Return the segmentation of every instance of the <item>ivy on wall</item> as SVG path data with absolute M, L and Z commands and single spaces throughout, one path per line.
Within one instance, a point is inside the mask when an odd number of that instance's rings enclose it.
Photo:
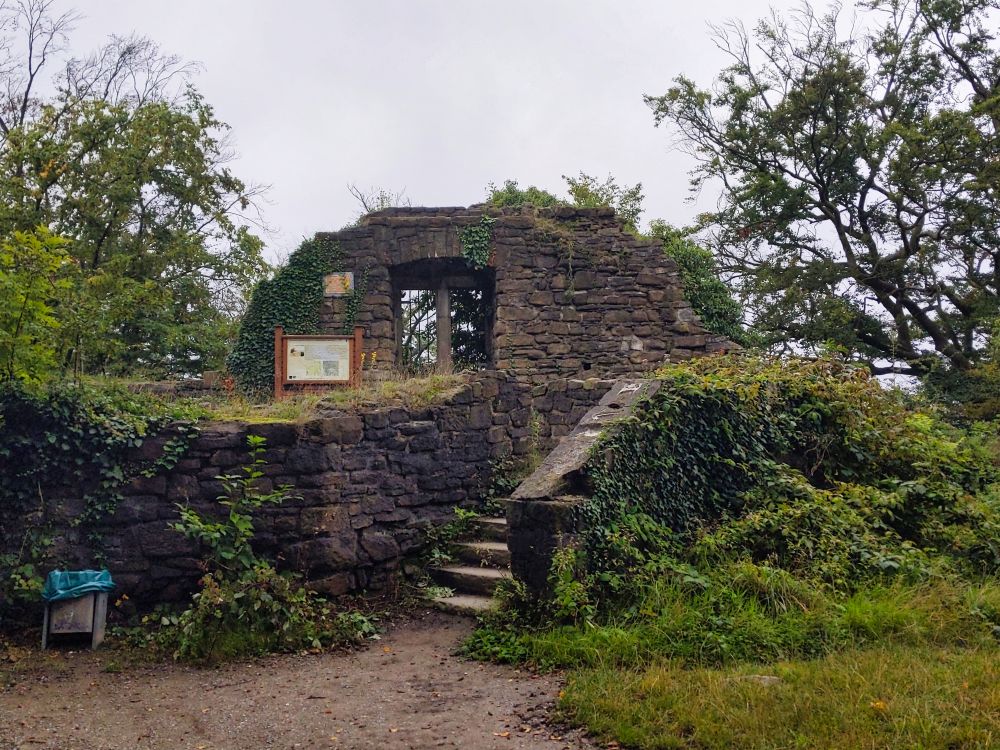
M 271 391 L 274 375 L 274 328 L 280 324 L 288 334 L 319 334 L 320 312 L 324 297 L 323 279 L 326 274 L 344 271 L 344 253 L 338 242 L 320 238 L 304 241 L 273 278 L 262 282 L 255 289 L 240 328 L 236 344 L 228 360 L 229 369 L 242 389 L 251 393 L 265 393 Z M 356 280 L 354 292 L 347 298 L 344 332 L 350 334 L 367 290 L 368 272 L 366 268 Z
M 956 562 L 992 572 L 1000 568 L 1000 530 L 986 506 L 1000 502 L 1000 469 L 996 462 L 996 428 L 962 431 L 943 422 L 935 411 L 908 403 L 903 395 L 883 388 L 867 371 L 836 360 L 771 360 L 732 356 L 706 358 L 662 369 L 660 390 L 596 448 L 588 468 L 595 492 L 580 510 L 590 565 L 597 570 L 615 569 L 620 558 L 620 538 L 633 538 L 639 546 L 660 544 L 662 530 L 699 542 L 704 547 L 732 545 L 765 559 L 802 552 L 802 564 L 828 583 L 845 581 L 852 566 L 894 570 L 913 548 L 948 552 Z M 706 543 L 704 536 L 722 520 L 729 519 L 729 531 Z M 844 548 L 830 559 L 821 559 L 820 549 Z M 734 543 L 737 526 L 747 538 Z
M 115 512 L 125 484 L 139 475 L 150 476 L 171 469 L 185 452 L 198 430 L 192 422 L 177 422 L 178 414 L 169 410 L 165 403 L 112 387 L 97 388 L 57 382 L 45 387 L 10 382 L 0 387 L 0 577 L 0 597 L 31 599 L 41 584 L 40 564 L 49 545 L 48 520 L 54 498 L 82 498 L 84 507 L 73 523 L 86 533 L 94 563 L 102 560 L 102 542 L 98 529 L 101 522 Z M 138 449 L 150 438 L 161 433 L 170 424 L 172 435 L 156 459 L 141 459 Z
M 462 248 L 462 257 L 475 269 L 483 269 L 489 264 L 494 227 L 496 219 L 484 214 L 479 223 L 466 227 L 459 232 L 459 237 Z

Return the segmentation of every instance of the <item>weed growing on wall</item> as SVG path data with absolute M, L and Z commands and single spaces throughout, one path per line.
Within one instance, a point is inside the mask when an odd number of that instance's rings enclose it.
M 493 231 L 496 219 L 484 214 L 478 224 L 474 224 L 464 228 L 459 233 L 459 237 L 462 248 L 462 256 L 474 269 L 483 269 L 489 264 L 492 252 Z

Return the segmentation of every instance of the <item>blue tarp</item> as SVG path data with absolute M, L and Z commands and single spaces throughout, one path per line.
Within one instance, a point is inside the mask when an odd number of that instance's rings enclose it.
M 109 592 L 115 588 L 109 570 L 99 570 L 65 571 L 55 570 L 48 573 L 42 595 L 46 601 L 56 601 L 76 598 L 92 592 Z

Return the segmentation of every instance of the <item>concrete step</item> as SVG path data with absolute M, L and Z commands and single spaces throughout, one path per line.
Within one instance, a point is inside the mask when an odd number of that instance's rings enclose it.
M 488 566 L 504 568 L 510 565 L 510 554 L 506 542 L 496 541 L 479 541 L 454 544 L 454 553 L 457 558 L 472 565 Z
M 494 541 L 506 543 L 507 537 L 507 526 L 506 519 L 501 517 L 481 517 L 475 519 L 472 531 L 472 534 L 477 538 L 490 541 Z
M 454 614 L 476 616 L 485 612 L 493 607 L 495 601 L 490 597 L 486 596 L 457 594 L 449 597 L 437 597 L 431 600 L 432 606 L 440 610 Z
M 495 568 L 464 565 L 450 565 L 448 566 L 433 566 L 428 569 L 428 573 L 436 583 L 452 589 L 459 594 L 470 594 L 491 596 L 501 580 L 510 577 L 509 570 L 499 570 Z

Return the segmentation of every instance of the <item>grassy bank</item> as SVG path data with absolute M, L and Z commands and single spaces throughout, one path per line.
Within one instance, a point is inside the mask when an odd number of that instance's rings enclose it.
M 1000 475 L 997 425 L 948 423 L 936 407 L 884 389 L 865 372 L 838 362 L 720 358 L 663 370 L 660 390 L 596 448 L 587 469 L 593 492 L 579 508 L 579 544 L 555 554 L 546 595 L 538 597 L 513 584 L 500 611 L 485 618 L 464 648 L 477 658 L 570 670 L 561 706 L 566 718 L 613 742 L 645 748 L 986 748 L 1000 735 L 995 665 L 1000 654 Z
M 923 647 L 890 647 L 865 650 L 849 650 L 817 660 L 775 662 L 766 666 L 742 665 L 718 669 L 691 669 L 669 662 L 634 670 L 600 667 L 573 672 L 559 703 L 565 718 L 588 726 L 596 735 L 645 750 L 677 748 L 706 750 L 740 748 L 746 750 L 878 748 L 990 748 L 1000 741 L 1000 662 L 995 648 Z

